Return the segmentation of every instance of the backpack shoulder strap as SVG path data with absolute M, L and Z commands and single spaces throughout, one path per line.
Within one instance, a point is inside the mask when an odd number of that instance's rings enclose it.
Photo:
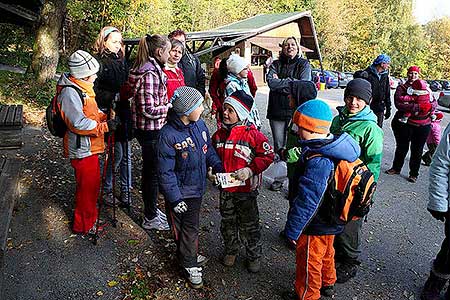
M 75 90 L 79 96 L 84 107 L 84 99 L 86 95 L 82 90 L 72 85 L 59 85 L 60 88 L 58 94 L 60 94 L 63 89 L 66 88 L 71 88 Z

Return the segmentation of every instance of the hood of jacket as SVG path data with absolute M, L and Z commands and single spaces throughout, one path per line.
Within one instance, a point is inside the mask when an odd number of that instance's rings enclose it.
M 330 134 L 329 138 L 325 139 L 299 140 L 300 144 L 302 148 L 302 159 L 305 160 L 310 156 L 314 154 L 319 154 L 325 157 L 335 160 L 346 160 L 352 162 L 356 160 L 360 155 L 361 148 L 358 144 L 351 136 L 346 133 L 339 135 L 334 135 Z
M 298 54 L 292 58 L 286 56 L 282 51 L 279 56 L 279 60 L 284 64 L 290 64 L 295 62 L 301 57 Z
M 130 75 L 139 76 L 150 71 L 158 72 L 162 72 L 162 68 L 154 58 L 150 57 L 148 62 L 147 62 L 139 68 L 133 69 L 130 71 Z
M 180 118 L 175 112 L 173 109 L 170 109 L 167 115 L 167 123 L 171 123 L 169 124 L 178 130 L 182 130 L 191 128 L 194 126 L 195 122 L 191 122 L 188 124 L 187 125 L 182 122 Z

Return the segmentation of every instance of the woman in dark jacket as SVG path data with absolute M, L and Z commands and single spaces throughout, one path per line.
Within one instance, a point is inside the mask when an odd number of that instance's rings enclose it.
M 114 135 L 115 142 L 114 147 L 114 169 L 120 168 L 120 175 L 121 193 L 120 200 L 122 204 L 126 206 L 130 204 L 129 192 L 131 187 L 131 148 L 128 142 L 131 138 L 131 115 L 130 108 L 127 97 L 120 99 L 119 92 L 127 79 L 128 71 L 125 63 L 122 39 L 122 35 L 118 29 L 108 25 L 101 30 L 95 44 L 94 48 L 98 62 L 100 63 L 100 68 L 97 79 L 94 84 L 94 88 L 96 95 L 96 101 L 100 110 L 109 115 L 111 108 L 115 110 L 121 121 L 121 124 Z M 104 184 L 105 198 L 106 204 L 112 205 L 119 202 L 114 201 L 113 185 L 112 180 L 113 176 L 112 163 L 108 163 L 106 171 L 106 176 Z M 111 143 L 112 139 L 106 136 L 107 142 Z M 109 148 L 110 153 L 113 151 Z
M 285 39 L 281 45 L 282 49 L 278 60 L 275 60 L 270 66 L 267 75 L 267 81 L 270 89 L 267 116 L 269 120 L 273 138 L 274 149 L 276 153 L 286 145 L 286 137 L 288 125 L 294 111 L 290 106 L 288 96 L 290 91 L 290 87 L 289 83 L 295 80 L 311 80 L 311 67 L 308 60 L 302 58 L 299 52 L 300 47 L 296 37 L 290 37 Z M 282 182 L 275 180 L 271 187 L 272 190 L 280 190 L 282 186 Z
M 408 181 L 414 183 L 416 182 L 419 172 L 424 145 L 431 129 L 431 116 L 437 104 L 433 97 L 431 90 L 429 90 L 430 100 L 432 107 L 430 114 L 426 117 L 421 117 L 416 114 L 419 112 L 419 106 L 417 103 L 404 101 L 408 95 L 408 88 L 411 88 L 414 81 L 419 79 L 420 68 L 416 66 L 411 66 L 408 70 L 407 75 L 408 79 L 407 82 L 397 87 L 394 97 L 394 101 L 395 105 L 398 110 L 395 115 L 392 121 L 392 128 L 396 142 L 396 149 L 393 163 L 391 168 L 384 173 L 391 175 L 400 174 L 404 161 L 409 150 L 411 151 L 409 166 L 410 169 Z M 406 124 L 398 120 L 403 117 L 405 113 L 411 114 Z

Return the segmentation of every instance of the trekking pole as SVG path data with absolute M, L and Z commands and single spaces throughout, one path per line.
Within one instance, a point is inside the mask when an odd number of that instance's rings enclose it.
M 111 157 L 112 179 L 112 186 L 113 206 L 113 214 L 112 225 L 115 229 L 117 225 L 116 210 L 116 197 L 114 196 L 116 176 L 115 175 L 115 134 L 116 133 L 112 132 L 110 138 L 111 136 L 111 146 L 112 144 L 111 153 Z
M 131 189 L 130 191 L 131 184 L 129 184 L 131 178 L 130 177 L 130 170 L 131 158 L 129 158 L 129 154 L 128 127 L 128 123 L 127 125 L 128 119 L 128 115 L 127 115 L 123 117 L 125 120 L 123 121 L 124 127 L 125 147 L 125 154 L 123 158 L 125 158 L 126 164 L 126 182 L 127 188 L 126 186 L 127 192 L 127 209 L 129 216 L 131 213 Z
M 104 162 L 102 174 L 102 181 L 100 189 L 100 195 L 98 201 L 98 211 L 97 216 L 95 233 L 93 237 L 93 244 L 96 245 L 99 237 L 98 232 L 100 216 L 103 203 L 104 185 L 106 177 L 106 169 L 109 162 L 109 151 L 111 144 L 111 136 L 108 136 L 107 149 Z

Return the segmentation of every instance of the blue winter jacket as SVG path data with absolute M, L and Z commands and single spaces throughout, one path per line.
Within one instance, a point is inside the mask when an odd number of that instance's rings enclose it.
M 288 218 L 285 229 L 286 235 L 291 239 L 296 241 L 302 233 L 310 235 L 332 235 L 341 233 L 345 229 L 343 225 L 332 224 L 316 216 L 320 209 L 321 201 L 327 188 L 329 178 L 334 172 L 334 162 L 345 160 L 352 162 L 356 160 L 360 154 L 360 147 L 353 138 L 346 133 L 339 136 L 330 135 L 330 139 L 320 139 L 299 141 L 302 149 L 302 155 L 299 161 L 300 175 L 298 181 L 298 193 L 288 214 Z M 314 154 L 320 154 L 320 156 L 310 157 Z
M 211 144 L 209 132 L 203 120 L 201 120 L 185 125 L 174 112 L 170 112 L 168 116 L 168 123 L 161 128 L 158 146 L 158 164 L 159 183 L 161 191 L 167 201 L 174 207 L 184 199 L 195 198 L 199 198 L 203 196 L 206 186 L 207 167 L 211 166 L 214 172 L 222 172 L 223 169 L 221 161 Z

